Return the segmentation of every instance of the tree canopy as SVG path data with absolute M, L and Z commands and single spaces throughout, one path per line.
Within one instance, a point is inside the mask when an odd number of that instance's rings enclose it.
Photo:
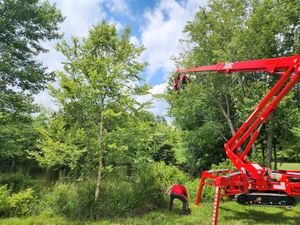
M 0 1 L 0 12 L 1 16 L 0 21 L 0 124 L 1 128 L 0 133 L 0 155 L 2 159 L 10 160 L 14 159 L 24 159 L 25 150 L 32 147 L 36 136 L 32 123 L 32 113 L 37 111 L 37 107 L 33 105 L 33 95 L 46 87 L 49 81 L 55 78 L 53 72 L 49 72 L 45 66 L 37 59 L 38 54 L 48 52 L 41 43 L 47 41 L 60 38 L 59 25 L 64 19 L 59 10 L 53 5 L 46 1 L 30 0 L 18 1 L 10 0 Z

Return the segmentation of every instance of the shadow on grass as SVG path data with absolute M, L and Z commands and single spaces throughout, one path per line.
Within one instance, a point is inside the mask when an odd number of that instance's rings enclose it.
M 258 223 L 269 224 L 276 224 L 295 225 L 299 225 L 300 223 L 300 216 L 296 216 L 294 217 L 284 215 L 286 209 L 282 209 L 282 211 L 277 213 L 263 212 L 264 208 L 262 206 L 260 211 L 253 209 L 246 209 L 243 211 L 228 209 L 230 208 L 220 206 L 220 210 L 221 209 L 226 212 L 230 212 L 234 215 L 226 216 L 225 214 L 224 219 L 227 220 L 245 220 L 245 224 L 249 224 L 250 225 Z

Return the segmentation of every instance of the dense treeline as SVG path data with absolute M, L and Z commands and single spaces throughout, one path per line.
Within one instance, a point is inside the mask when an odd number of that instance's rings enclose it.
M 63 40 L 58 28 L 64 18 L 55 6 L 45 1 L 33 0 L 16 1 L 6 0 L 0 3 L 0 70 L 0 217 L 19 216 L 34 214 L 58 215 L 73 219 L 97 219 L 101 217 L 135 214 L 167 206 L 162 192 L 172 183 L 184 183 L 190 191 L 191 198 L 195 198 L 198 180 L 191 178 L 199 175 L 201 171 L 225 160 L 223 145 L 251 112 L 259 100 L 276 81 L 278 77 L 255 73 L 226 76 L 215 74 L 192 76 L 192 82 L 178 94 L 170 88 L 164 96 L 170 104 L 169 114 L 174 118 L 173 125 L 168 124 L 164 118 L 156 117 L 146 110 L 152 102 L 139 103 L 135 96 L 147 94 L 150 87 L 139 76 L 147 64 L 138 60 L 145 47 L 134 45 L 129 41 L 130 28 L 118 32 L 115 26 L 104 21 L 92 27 L 85 38 L 73 37 L 71 44 Z M 206 8 L 200 8 L 194 20 L 186 25 L 185 30 L 189 38 L 186 42 L 191 46 L 191 51 L 182 53 L 176 60 L 179 66 L 187 67 L 233 61 L 292 55 L 300 53 L 300 7 L 297 1 L 263 1 L 211 0 Z M 272 160 L 296 162 L 300 159 L 299 144 L 300 137 L 299 91 L 297 86 L 284 100 L 263 130 L 260 138 L 253 147 L 251 157 L 265 165 L 271 166 Z M 48 50 L 42 47 L 41 41 L 59 39 L 56 49 L 65 56 L 62 71 L 49 72 L 43 64 L 37 61 L 37 55 Z M 34 95 L 48 86 L 58 108 L 57 112 L 50 112 L 33 103 Z M 211 198 L 211 189 L 207 189 L 203 199 Z M 49 82 L 58 81 L 58 86 L 52 86 Z M 226 160 L 222 166 L 230 166 Z
M 0 23 L 0 104 L 0 154 L 1 164 L 3 168 L 14 170 L 18 165 L 33 164 L 37 164 L 32 161 L 28 160 L 26 151 L 35 148 L 35 143 L 38 136 L 34 129 L 36 121 L 31 115 L 39 110 L 33 103 L 33 95 L 47 87 L 48 82 L 54 79 L 54 72 L 47 72 L 46 68 L 35 57 L 41 53 L 48 51 L 41 45 L 40 41 L 52 40 L 61 37 L 58 31 L 60 22 L 63 22 L 63 17 L 55 7 L 47 2 L 31 1 L 0 1 L 0 12 L 1 16 Z

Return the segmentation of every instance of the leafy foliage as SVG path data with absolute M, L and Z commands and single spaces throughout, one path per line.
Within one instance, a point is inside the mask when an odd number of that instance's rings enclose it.
M 6 186 L 0 186 L 0 216 L 24 216 L 28 215 L 33 212 L 33 211 L 35 204 L 35 199 L 33 190 L 29 188 L 17 193 L 12 194 L 10 195 L 9 191 L 8 191 Z
M 42 198 L 39 207 L 40 212 L 63 216 L 67 218 L 78 219 L 98 219 L 104 217 L 139 214 L 158 208 L 165 207 L 166 203 L 163 194 L 171 180 L 178 182 L 182 182 L 186 179 L 186 175 L 175 167 L 167 166 L 162 163 L 149 164 L 149 162 L 134 166 L 134 174 L 130 177 L 116 176 L 112 173 L 104 179 L 101 188 L 101 194 L 99 199 L 95 203 L 94 198 L 94 189 L 96 185 L 96 181 L 88 181 L 73 183 L 58 184 Z
M 33 143 L 37 137 L 33 127 L 33 119 L 30 114 L 38 110 L 33 104 L 32 94 L 36 93 L 46 87 L 48 81 L 53 80 L 55 74 L 46 71 L 47 68 L 40 62 L 36 58 L 39 54 L 48 51 L 42 46 L 41 42 L 60 38 L 59 25 L 63 20 L 61 13 L 53 5 L 46 1 L 33 0 L 16 1 L 9 0 L 0 2 L 0 88 L 0 157 L 4 159 L 12 164 L 23 162 L 26 154 L 25 150 L 33 148 Z
M 80 40 L 74 37 L 73 39 L 73 45 L 69 45 L 65 42 L 60 43 L 56 48 L 66 56 L 67 60 L 64 64 L 64 72 L 58 72 L 58 76 L 60 80 L 60 88 L 51 87 L 52 95 L 58 100 L 60 107 L 60 112 L 52 117 L 48 126 L 40 130 L 42 137 L 40 146 L 43 151 L 32 153 L 43 165 L 59 167 L 65 166 L 82 175 L 89 175 L 94 171 L 99 160 L 103 162 L 102 158 L 106 151 L 107 145 L 105 137 L 111 132 L 115 130 L 123 120 L 129 118 L 131 113 L 134 115 L 135 106 L 139 104 L 131 97 L 134 92 L 136 84 L 140 79 L 137 74 L 143 69 L 144 64 L 137 62 L 136 58 L 141 54 L 143 48 L 132 45 L 128 40 L 130 29 L 125 29 L 123 33 L 118 35 L 115 27 L 103 21 L 103 22 L 91 29 L 88 38 Z
M 6 173 L 0 175 L 0 185 L 4 186 L 4 185 L 13 193 L 17 193 L 23 190 L 31 188 L 32 189 L 37 191 L 40 189 L 38 181 L 32 179 L 32 178 L 21 173 Z

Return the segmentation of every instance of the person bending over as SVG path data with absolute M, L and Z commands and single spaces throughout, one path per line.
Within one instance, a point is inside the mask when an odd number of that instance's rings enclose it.
M 172 210 L 173 206 L 173 202 L 175 198 L 176 198 L 182 201 L 182 213 L 184 214 L 188 214 L 192 211 L 189 209 L 188 198 L 188 194 L 187 190 L 184 186 L 179 184 L 174 184 L 176 185 L 172 185 L 165 193 L 170 192 L 170 199 L 169 206 L 169 210 Z

